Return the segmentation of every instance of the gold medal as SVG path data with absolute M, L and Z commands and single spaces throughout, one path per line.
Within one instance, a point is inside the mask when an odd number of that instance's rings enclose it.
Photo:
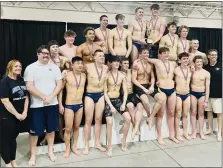
M 93 60 L 91 55 L 89 59 L 91 62 Z
M 78 94 L 80 94 L 80 90 L 78 88 L 76 92 Z
M 152 31 L 153 35 L 155 33 L 155 29 L 153 29 Z
M 147 42 L 148 44 L 152 44 L 153 43 L 153 39 L 151 38 L 147 38 Z
M 185 85 L 187 85 L 187 81 L 186 80 Z

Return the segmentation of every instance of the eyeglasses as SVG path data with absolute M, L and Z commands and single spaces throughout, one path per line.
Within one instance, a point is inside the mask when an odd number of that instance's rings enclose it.
M 40 52 L 45 55 L 49 55 L 49 53 L 47 52 Z

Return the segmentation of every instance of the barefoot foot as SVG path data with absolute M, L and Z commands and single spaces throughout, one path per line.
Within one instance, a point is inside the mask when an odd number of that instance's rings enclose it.
M 186 139 L 190 141 L 191 139 L 191 137 L 187 134 L 183 134 L 183 135 Z
M 219 134 L 217 134 L 217 139 L 219 142 L 223 140 L 222 139 L 221 133 Z
M 48 153 L 48 156 L 52 162 L 55 162 L 56 161 L 56 157 L 53 152 L 52 153 Z
M 166 145 L 162 138 L 158 138 L 157 140 L 160 145 L 165 146 Z
M 66 150 L 64 153 L 64 157 L 67 158 L 70 156 L 70 150 Z
M 170 140 L 178 144 L 181 143 L 174 137 L 169 137 Z
M 192 139 L 196 139 L 196 133 L 192 133 L 191 137 Z
M 132 134 L 132 139 L 133 141 L 135 137 L 138 131 L 138 130 L 134 128 Z
M 12 168 L 13 167 L 18 167 L 18 166 L 15 161 L 11 161 Z
M 203 140 L 206 140 L 207 139 L 205 135 L 204 134 L 200 134 L 200 138 Z
M 85 148 L 84 151 L 81 152 L 85 155 L 88 155 L 89 151 L 89 148 Z
M 153 117 L 148 117 L 147 119 L 147 123 L 150 130 L 151 130 L 154 125 L 155 124 L 154 119 Z
M 121 148 L 124 153 L 127 149 L 127 145 L 125 141 L 123 139 L 122 142 L 122 147 Z
M 11 164 L 11 163 L 7 164 L 6 163 L 5 167 L 13 167 Z
M 73 147 L 72 148 L 72 152 L 78 156 L 82 155 L 81 154 L 81 150 L 80 152 L 77 148 Z
M 183 136 L 176 136 L 176 139 L 179 141 L 183 142 L 185 140 L 181 137 Z
M 95 145 L 95 149 L 97 149 L 101 151 L 101 152 L 105 152 L 106 150 L 107 149 L 103 147 L 99 144 L 100 145 Z
M 112 147 L 108 147 L 107 151 L 107 155 L 108 157 L 112 157 Z
M 28 163 L 29 167 L 31 167 L 35 166 L 35 156 L 31 156 L 31 157 Z
M 205 132 L 204 135 L 209 135 L 213 134 L 213 133 L 212 129 L 207 129 L 209 130 Z
M 136 135 L 140 135 L 141 134 L 139 130 L 138 130 L 136 134 Z

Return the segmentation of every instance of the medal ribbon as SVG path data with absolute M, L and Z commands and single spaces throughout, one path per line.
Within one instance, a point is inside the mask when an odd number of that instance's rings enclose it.
M 187 39 L 186 42 L 185 47 L 182 40 L 180 39 L 184 52 L 186 52 L 187 44 Z
M 77 91 L 79 89 L 81 81 L 81 76 L 80 74 L 80 78 L 78 83 L 77 78 L 74 72 L 73 71 L 74 78 L 75 76 L 76 85 Z
M 114 77 L 111 71 L 111 75 L 113 79 L 115 86 L 116 87 L 117 86 L 118 78 L 118 70 L 117 73 L 116 80 Z
M 169 37 L 172 45 L 172 49 L 173 48 L 175 40 L 175 36 L 172 41 L 172 37 L 168 34 Z
M 167 67 L 163 61 L 162 61 L 165 67 L 167 74 L 168 75 L 170 71 L 170 64 L 168 60 L 168 69 Z
M 97 73 L 99 82 L 101 81 L 103 70 L 103 65 L 100 73 L 100 75 L 98 69 L 96 65 L 96 63 L 94 63 Z
M 140 25 L 141 31 L 142 33 L 143 31 L 143 22 L 141 25 L 137 19 L 136 22 L 137 20 L 139 27 Z
M 119 41 L 123 40 L 122 39 L 123 34 L 124 30 L 122 31 L 121 36 L 118 29 L 116 26 L 116 29 L 119 37 Z
M 155 24 L 153 24 L 153 20 L 151 20 L 152 22 L 152 27 L 154 31 L 158 20 L 158 16 L 155 21 Z
M 93 53 L 92 53 L 94 45 L 92 43 L 92 46 L 91 51 L 89 45 L 87 45 L 89 51 L 91 56 L 93 56 Z
M 105 35 L 101 29 L 100 30 L 104 38 L 104 41 L 107 41 L 107 29 Z
M 181 65 L 180 67 L 181 71 L 184 77 L 185 81 L 187 81 L 188 75 L 188 67 L 187 70 L 186 76 L 182 68 L 181 69 Z

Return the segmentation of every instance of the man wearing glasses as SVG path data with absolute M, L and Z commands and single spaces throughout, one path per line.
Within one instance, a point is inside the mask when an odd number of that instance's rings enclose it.
M 205 134 L 208 135 L 213 133 L 213 113 L 216 113 L 217 115 L 218 130 L 217 135 L 217 139 L 218 141 L 222 141 L 222 65 L 221 61 L 218 61 L 218 51 L 215 49 L 209 49 L 207 53 L 207 54 L 209 61 L 208 65 L 204 68 L 210 73 L 211 77 L 210 84 L 210 94 L 207 108 L 205 109 L 208 113 L 208 120 L 209 128 Z
M 31 158 L 30 156 L 29 165 L 30 167 L 35 166 L 36 156 L 36 148 L 38 137 L 44 134 L 44 130 L 46 129 L 47 135 L 46 134 L 48 145 L 48 155 L 51 161 L 55 162 L 56 158 L 53 152 L 53 148 L 55 133 L 59 126 L 59 110 L 57 96 L 60 91 L 62 87 L 62 78 L 60 70 L 56 64 L 49 63 L 49 51 L 46 45 L 41 45 L 37 50 L 37 54 L 38 60 L 27 67 L 24 73 L 24 79 L 26 82 L 27 89 L 30 93 L 31 101 L 29 115 L 30 119 L 29 120 L 29 139 Z

